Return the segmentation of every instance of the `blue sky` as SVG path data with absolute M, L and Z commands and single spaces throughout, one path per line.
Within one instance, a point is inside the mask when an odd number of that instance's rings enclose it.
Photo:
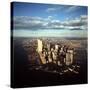
M 14 30 L 18 30 L 20 31 L 15 31 L 17 32 L 16 37 L 19 32 L 20 35 L 20 33 L 22 34 L 20 30 L 24 30 L 24 31 L 29 30 L 34 30 L 33 32 L 35 32 L 35 30 L 39 30 L 41 29 L 43 31 L 45 29 L 49 30 L 49 31 L 54 29 L 54 31 L 58 29 L 61 33 L 66 30 L 66 32 L 70 32 L 71 35 L 71 31 L 74 30 L 72 34 L 78 30 L 79 32 L 83 30 L 83 33 L 84 31 L 85 35 L 82 36 L 88 35 L 85 33 L 87 33 L 87 7 L 85 6 L 81 6 L 65 5 L 51 4 L 47 4 L 31 3 L 24 3 L 14 2 L 13 5 L 13 18 Z M 80 35 L 76 35 L 77 38 Z M 45 31 L 43 35 L 47 34 L 45 33 Z M 65 33 L 63 34 L 66 34 L 62 36 L 64 36 L 67 34 Z M 50 34 L 52 37 L 51 33 Z M 25 33 L 24 35 L 26 35 Z
M 87 7 L 83 6 L 82 7 L 78 6 L 73 6 L 69 5 L 69 6 L 64 5 L 60 5 L 48 4 L 41 4 L 37 3 L 39 4 L 35 3 L 37 4 L 33 3 L 20 3 L 14 2 L 14 6 L 13 13 L 14 11 L 14 16 L 31 16 L 35 17 L 35 16 L 39 17 L 46 18 L 49 16 L 54 16 L 55 19 L 64 20 L 68 17 L 72 19 L 72 18 L 79 17 L 81 15 L 87 15 Z

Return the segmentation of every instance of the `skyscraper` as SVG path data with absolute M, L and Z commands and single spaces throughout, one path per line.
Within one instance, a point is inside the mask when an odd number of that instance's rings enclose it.
M 42 52 L 42 49 L 43 45 L 41 40 L 39 39 L 37 39 L 38 46 L 37 49 L 38 52 Z

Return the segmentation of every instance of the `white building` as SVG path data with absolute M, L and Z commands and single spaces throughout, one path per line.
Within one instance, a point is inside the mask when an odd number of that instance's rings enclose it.
M 55 50 L 58 50 L 58 45 L 56 43 L 55 48 Z
M 38 43 L 37 50 L 38 52 L 42 52 L 43 45 L 41 40 L 39 39 L 37 39 L 37 45 Z

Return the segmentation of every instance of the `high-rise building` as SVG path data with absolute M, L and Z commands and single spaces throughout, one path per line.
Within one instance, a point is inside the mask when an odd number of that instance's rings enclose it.
M 73 50 L 68 50 L 66 54 L 66 65 L 71 65 L 73 62 L 73 57 L 74 53 Z
M 47 48 L 49 52 L 50 50 L 50 44 L 47 44 Z
M 37 45 L 37 50 L 38 52 L 42 52 L 43 45 L 41 40 L 39 39 L 37 39 L 38 47 Z

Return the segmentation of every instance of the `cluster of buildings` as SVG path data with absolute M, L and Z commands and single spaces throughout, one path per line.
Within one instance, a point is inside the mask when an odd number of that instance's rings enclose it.
M 37 51 L 40 57 L 41 61 L 42 64 L 53 63 L 54 63 L 60 66 L 67 65 L 68 66 L 73 64 L 74 60 L 74 49 L 69 47 L 65 45 L 61 45 L 63 46 L 56 44 L 54 44 L 54 45 L 50 43 L 45 43 L 47 44 L 43 43 L 43 41 L 39 39 L 37 39 Z

